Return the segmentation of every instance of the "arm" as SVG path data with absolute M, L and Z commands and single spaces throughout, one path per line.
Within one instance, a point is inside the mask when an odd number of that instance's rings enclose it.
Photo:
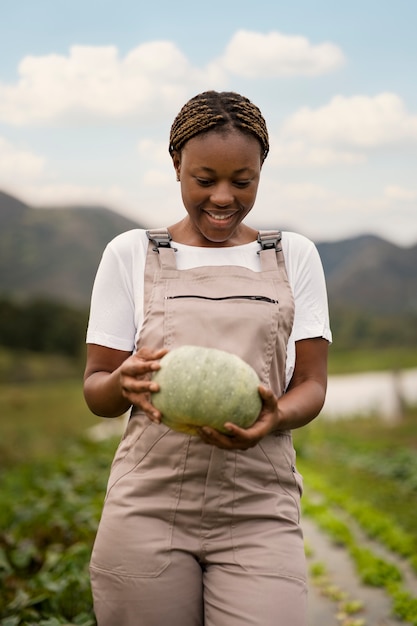
M 277 430 L 290 430 L 304 426 L 314 419 L 320 412 L 324 404 L 327 386 L 327 371 L 328 341 L 322 338 L 312 338 L 296 342 L 296 360 L 295 369 L 287 391 L 278 401 L 278 417 Z
M 277 431 L 291 430 L 305 425 L 314 419 L 319 413 L 324 403 L 327 385 L 327 367 L 328 341 L 322 338 L 312 338 L 296 342 L 296 361 L 294 373 L 287 391 L 279 400 L 270 389 L 260 386 L 259 391 L 263 401 L 263 407 L 259 417 L 253 426 L 245 430 L 231 423 L 225 425 L 229 430 L 231 436 L 226 436 L 210 428 L 201 428 L 201 437 L 207 442 L 222 448 L 231 449 L 246 449 L 254 446 L 264 437 L 272 432 Z
M 150 402 L 150 393 L 159 389 L 158 385 L 151 381 L 151 373 L 159 368 L 159 359 L 165 354 L 167 350 L 152 351 L 144 347 L 135 354 L 94 344 L 88 344 L 87 351 L 87 359 L 84 378 L 84 396 L 88 406 L 94 414 L 104 417 L 116 417 L 124 413 L 133 405 L 139 406 L 153 421 L 160 422 L 161 414 Z

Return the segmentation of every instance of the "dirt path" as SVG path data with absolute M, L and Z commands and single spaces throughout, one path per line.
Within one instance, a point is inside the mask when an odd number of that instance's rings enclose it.
M 341 614 L 341 602 L 327 597 L 315 583 L 312 576 L 310 580 L 309 611 L 309 626 L 347 626 L 358 624 L 362 626 L 405 626 L 405 622 L 401 622 L 391 616 L 391 603 L 389 598 L 381 589 L 365 586 L 360 583 L 354 569 L 354 565 L 345 549 L 334 545 L 309 519 L 303 519 L 303 526 L 306 543 L 312 551 L 312 555 L 309 559 L 309 563 L 323 563 L 329 578 L 329 585 L 343 592 L 349 601 L 360 601 L 364 607 L 361 611 L 349 617 Z M 362 619 L 363 623 L 353 621 Z

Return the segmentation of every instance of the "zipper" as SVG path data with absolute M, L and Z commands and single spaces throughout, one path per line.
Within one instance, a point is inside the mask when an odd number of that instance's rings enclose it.
M 260 301 L 267 302 L 273 304 L 277 304 L 280 302 L 265 296 L 257 295 L 241 295 L 218 297 L 211 297 L 199 295 L 191 295 L 184 295 L 166 296 L 165 299 L 178 299 L 193 298 L 213 301 L 232 300 L 244 299 L 254 301 Z

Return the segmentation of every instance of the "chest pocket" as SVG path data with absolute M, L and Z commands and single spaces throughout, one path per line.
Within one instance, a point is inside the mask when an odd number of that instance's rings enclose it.
M 267 383 L 271 357 L 275 346 L 279 328 L 280 306 L 274 285 L 269 281 L 247 279 L 237 272 L 235 276 L 228 276 L 226 282 L 222 276 L 220 268 L 219 276 L 207 277 L 203 280 L 191 281 L 167 281 L 164 299 L 164 334 L 166 347 L 171 348 L 186 344 L 199 345 L 218 348 L 236 354 L 254 367 L 263 383 Z

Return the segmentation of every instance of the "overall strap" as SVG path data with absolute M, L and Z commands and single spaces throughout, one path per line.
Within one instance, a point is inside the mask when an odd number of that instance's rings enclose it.
M 176 269 L 175 253 L 176 249 L 170 246 L 170 242 L 172 239 L 167 228 L 163 229 L 154 229 L 146 231 L 147 236 L 149 240 L 144 273 L 144 312 L 146 312 L 153 285 L 155 273 L 159 269 Z
M 176 267 L 175 255 L 176 249 L 171 246 L 172 238 L 167 228 L 147 230 L 146 233 L 149 240 L 154 246 L 152 247 L 152 251 L 158 254 L 160 267 L 163 269 Z
M 278 265 L 284 265 L 284 260 L 282 252 L 281 240 L 282 236 L 281 231 L 277 230 L 269 230 L 267 231 L 259 231 L 257 241 L 261 246 L 261 250 L 257 253 L 260 255 L 262 268 L 263 271 L 270 270 L 276 270 Z

